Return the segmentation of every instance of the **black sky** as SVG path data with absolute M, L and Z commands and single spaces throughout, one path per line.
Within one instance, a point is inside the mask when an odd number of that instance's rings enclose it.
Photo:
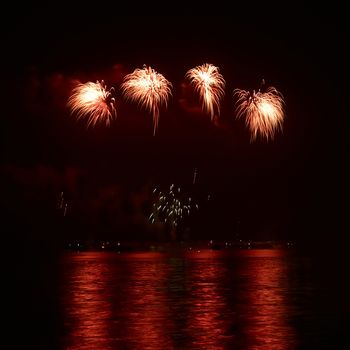
M 203 192 L 212 194 L 216 201 L 216 221 L 222 226 L 231 225 L 231 216 L 243 217 L 245 221 L 261 221 L 263 217 L 282 222 L 283 229 L 295 238 L 308 232 L 314 238 L 320 229 L 329 230 L 338 218 L 337 202 L 342 199 L 344 168 L 346 162 L 342 123 L 345 107 L 346 44 L 348 40 L 345 21 L 340 7 L 335 10 L 321 6 L 309 8 L 296 4 L 249 3 L 245 6 L 213 4 L 213 9 L 209 5 L 167 4 L 162 9 L 156 4 L 100 6 L 76 8 L 60 4 L 43 6 L 31 4 L 10 7 L 4 15 L 10 19 L 8 24 L 2 23 L 3 95 L 3 169 L 7 180 L 22 189 L 33 185 L 14 180 L 17 174 L 41 165 L 63 174 L 70 167 L 85 174 L 86 182 L 100 188 L 121 184 L 133 190 L 149 183 L 191 183 L 194 168 L 198 168 L 198 184 Z M 116 122 L 108 129 L 101 127 L 89 130 L 69 116 L 64 104 L 69 84 L 74 78 L 82 81 L 102 79 L 113 85 L 120 84 L 120 72 L 127 73 L 144 64 L 150 65 L 163 74 L 173 83 L 173 96 L 168 108 L 162 111 L 157 135 L 153 138 L 151 116 L 125 103 L 120 103 Z M 284 94 L 286 105 L 286 118 L 283 131 L 272 142 L 260 141 L 251 144 L 243 122 L 234 119 L 232 94 L 233 88 L 258 89 L 262 78 Z M 186 70 L 206 62 L 219 66 L 227 84 L 220 125 L 215 127 L 204 114 L 186 111 L 180 108 L 179 100 L 182 96 L 181 84 Z

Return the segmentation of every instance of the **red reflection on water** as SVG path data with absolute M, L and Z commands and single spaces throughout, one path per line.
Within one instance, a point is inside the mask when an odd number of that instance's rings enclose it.
M 187 327 L 192 339 L 190 348 L 201 349 L 223 349 L 225 344 L 229 344 L 232 340 L 232 336 L 226 332 L 231 321 L 227 309 L 226 301 L 223 288 L 223 283 L 226 277 L 225 276 L 228 272 L 223 262 L 217 259 L 221 254 L 214 251 L 202 251 L 191 254 L 192 260 L 191 268 L 189 272 L 191 279 L 191 303 L 189 311 Z
M 108 290 L 107 283 L 109 279 L 110 272 L 109 265 L 106 261 L 98 258 L 98 253 L 79 253 L 73 259 L 74 265 L 66 278 L 63 298 L 66 320 L 65 325 L 69 330 L 70 333 L 66 342 L 67 349 L 72 350 L 89 350 L 93 349 L 100 350 L 107 350 L 112 349 L 108 341 L 109 335 L 108 331 L 111 314 L 111 308 L 110 299 L 106 293 Z
M 238 311 L 238 321 L 243 338 L 240 339 L 245 345 L 247 349 L 272 350 L 287 350 L 296 349 L 296 336 L 294 328 L 288 322 L 288 315 L 290 315 L 290 311 L 287 306 L 291 304 L 287 299 L 287 263 L 282 259 L 284 252 L 281 250 L 252 250 L 245 253 L 247 257 L 240 270 L 240 278 L 243 279 L 242 288 L 241 292 L 238 296 L 239 313 Z
M 128 281 L 125 287 L 124 303 L 129 307 L 124 313 L 125 321 L 123 326 L 124 332 L 124 337 L 129 349 L 155 349 L 155 343 L 157 349 L 173 349 L 170 331 L 173 327 L 167 303 L 166 289 L 164 284 L 168 277 L 168 267 L 165 262 L 163 253 L 145 253 L 131 254 L 127 257 L 130 268 L 129 272 Z
M 71 266 L 64 277 L 65 281 L 65 289 L 63 293 L 63 306 L 65 310 L 66 326 L 68 332 L 65 343 L 68 350 L 86 350 L 133 349 L 154 349 L 155 343 L 159 349 L 170 349 L 172 341 L 169 330 L 172 329 L 172 321 L 168 313 L 164 283 L 167 279 L 167 269 L 164 263 L 164 255 L 157 253 L 146 253 L 128 254 L 119 256 L 114 253 L 93 253 L 89 252 L 68 256 Z
M 63 306 L 68 333 L 65 341 L 66 349 L 76 350 L 143 349 L 190 349 L 291 350 L 296 348 L 294 328 L 287 323 L 291 313 L 292 303 L 288 300 L 287 265 L 282 251 L 272 250 L 248 250 L 231 253 L 206 250 L 201 252 L 192 252 L 177 256 L 170 256 L 160 253 L 130 253 L 125 254 L 105 253 L 83 253 L 70 255 L 64 268 Z

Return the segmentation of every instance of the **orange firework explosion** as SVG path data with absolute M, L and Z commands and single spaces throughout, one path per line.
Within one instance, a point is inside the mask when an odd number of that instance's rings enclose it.
M 68 101 L 68 105 L 71 109 L 71 114 L 76 114 L 78 119 L 83 118 L 87 118 L 87 126 L 94 126 L 99 122 L 104 122 L 108 127 L 112 119 L 116 116 L 115 101 L 114 97 L 111 95 L 114 90 L 113 86 L 108 92 L 103 80 L 101 82 L 97 81 L 96 83 L 90 82 L 83 84 L 79 84 L 74 88 Z
M 259 90 L 257 93 L 255 91 L 251 92 L 245 90 L 237 89 L 234 90 L 234 97 L 237 96 L 236 107 L 237 118 L 246 117 L 246 123 L 251 133 L 251 141 L 255 140 L 258 134 L 264 137 L 268 140 L 269 138 L 273 139 L 276 131 L 278 129 L 282 130 L 282 124 L 284 117 L 284 102 L 282 94 L 277 91 L 274 87 L 268 87 L 265 93 Z
M 219 116 L 220 112 L 220 100 L 224 95 L 225 81 L 223 77 L 219 72 L 219 68 L 211 64 L 204 64 L 189 70 L 186 74 L 186 76 L 199 94 L 202 105 L 203 110 L 211 115 L 211 120 L 213 120 L 215 115 L 215 110 Z
M 128 100 L 136 101 L 150 111 L 153 116 L 154 136 L 158 126 L 159 118 L 159 109 L 163 103 L 166 107 L 171 91 L 172 85 L 169 81 L 165 79 L 163 75 L 158 73 L 153 69 L 144 65 L 142 69 L 135 69 L 134 72 L 125 76 L 124 82 L 121 86 L 123 93 Z

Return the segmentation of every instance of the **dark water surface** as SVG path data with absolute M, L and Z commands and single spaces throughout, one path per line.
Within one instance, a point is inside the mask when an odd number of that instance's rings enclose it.
M 80 350 L 141 349 L 262 349 L 330 349 L 345 333 L 344 319 L 340 318 L 342 301 L 337 299 L 337 293 L 327 294 L 329 290 L 316 280 L 309 258 L 297 256 L 288 250 L 256 250 L 187 252 L 179 254 L 148 252 L 123 253 L 99 252 L 66 253 L 61 256 L 60 269 L 61 273 L 58 296 L 63 328 L 60 338 L 61 349 Z

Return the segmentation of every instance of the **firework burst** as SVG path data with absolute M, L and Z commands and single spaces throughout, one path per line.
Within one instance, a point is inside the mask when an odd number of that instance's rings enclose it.
M 225 81 L 223 77 L 219 72 L 219 68 L 211 64 L 203 64 L 187 71 L 186 76 L 199 94 L 202 105 L 202 108 L 205 112 L 210 114 L 212 121 L 214 118 L 216 113 L 220 116 L 220 101 L 224 95 Z
M 245 122 L 251 133 L 251 141 L 255 140 L 259 135 L 267 139 L 273 139 L 276 131 L 278 130 L 282 130 L 282 125 L 284 118 L 284 102 L 282 94 L 273 87 L 268 87 L 265 92 L 261 92 L 259 88 L 258 92 L 253 91 L 252 93 L 248 91 L 239 89 L 235 89 L 233 95 L 237 98 L 235 106 L 236 114 L 236 118 L 246 117 Z
M 107 90 L 103 79 L 101 82 L 97 81 L 96 83 L 90 82 L 78 84 L 73 90 L 67 104 L 70 109 L 72 114 L 76 114 L 78 119 L 83 118 L 87 118 L 87 126 L 94 126 L 98 123 L 105 123 L 108 127 L 112 120 L 116 117 L 115 100 L 113 96 L 114 88 Z
M 134 72 L 125 76 L 123 84 L 121 86 L 122 91 L 126 98 L 132 101 L 136 101 L 151 113 L 153 117 L 153 136 L 158 128 L 160 110 L 160 106 L 163 105 L 167 106 L 168 100 L 171 94 L 172 85 L 164 76 L 153 69 L 144 65 L 142 69 L 135 69 Z
M 169 192 L 162 192 L 155 188 L 153 192 L 156 196 L 149 219 L 152 224 L 158 222 L 169 224 L 172 228 L 176 228 L 183 219 L 190 214 L 193 209 L 198 209 L 198 205 L 194 204 L 191 197 L 183 197 L 180 188 L 175 189 L 174 183 L 169 188 Z

